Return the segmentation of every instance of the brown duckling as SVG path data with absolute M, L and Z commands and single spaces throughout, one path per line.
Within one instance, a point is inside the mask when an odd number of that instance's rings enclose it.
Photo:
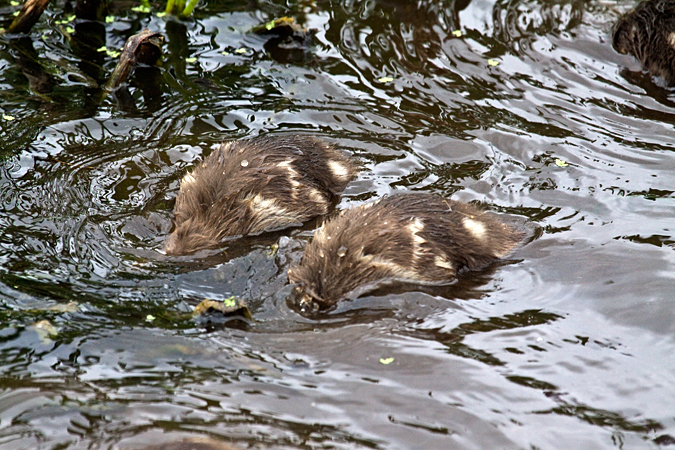
M 164 443 L 143 447 L 138 450 L 239 450 L 239 448 L 226 443 L 204 438 L 190 438 L 184 440 Z
M 451 281 L 460 269 L 479 269 L 508 254 L 524 240 L 527 234 L 501 221 L 496 215 L 482 211 L 472 205 L 450 200 L 431 194 L 397 194 L 344 211 L 338 216 L 324 223 L 315 233 L 312 241 L 308 243 L 301 262 L 288 270 L 289 281 L 298 285 L 297 289 L 301 291 L 300 303 L 303 307 L 314 301 L 321 307 L 328 307 L 349 295 L 386 280 L 399 280 L 418 283 L 441 283 Z
M 308 136 L 288 136 L 256 137 L 255 138 L 224 143 L 201 163 L 197 168 L 182 179 L 174 210 L 175 218 L 175 229 L 166 242 L 165 252 L 170 255 L 181 255 L 216 246 L 228 237 L 254 234 L 299 225 L 317 216 L 327 213 L 334 196 L 342 191 L 357 172 L 356 166 L 344 155 L 322 140 Z
M 663 77 L 668 84 L 675 84 L 675 0 L 648 0 L 640 3 L 634 9 L 623 16 L 616 24 L 613 31 L 613 46 L 616 51 L 622 54 L 630 54 L 637 58 L 645 69 L 655 76 Z

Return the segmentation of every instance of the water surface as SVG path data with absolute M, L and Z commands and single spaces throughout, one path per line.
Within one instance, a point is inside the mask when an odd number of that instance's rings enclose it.
M 0 41 L 0 80 L 3 118 L 0 127 L 0 449 L 123 449 L 190 437 L 209 437 L 245 448 L 314 449 L 403 449 L 658 448 L 675 444 L 675 132 L 674 91 L 643 72 L 636 61 L 611 50 L 610 26 L 634 2 L 489 0 L 341 2 L 205 2 L 190 20 L 181 22 L 116 6 L 114 23 L 97 24 L 100 42 L 83 38 L 87 23 L 76 22 L 70 37 L 56 21 L 68 16 L 61 2 L 53 3 L 28 38 Z M 503 263 L 479 273 L 467 273 L 445 289 L 382 293 L 343 303 L 329 313 L 307 318 L 288 306 L 287 267 L 300 257 L 313 225 L 229 246 L 204 257 L 168 258 L 162 251 L 180 178 L 220 141 L 262 134 L 306 133 L 320 136 L 353 154 L 365 167 L 336 205 L 340 210 L 395 191 L 427 191 L 481 204 L 490 210 L 522 217 L 541 230 L 538 237 Z M 111 96 L 99 102 L 98 90 L 116 63 L 98 47 L 116 48 L 144 26 L 167 37 L 162 67 L 138 71 L 129 84 L 127 100 Z M 312 48 L 267 52 L 263 38 L 247 33 L 251 27 L 287 14 L 318 32 Z M 204 298 L 221 299 L 235 294 L 250 304 L 253 320 L 194 321 L 189 312 Z M 3 3 L 0 17 L 6 25 L 16 7 Z M 48 319 L 58 333 L 50 335 L 33 324 Z

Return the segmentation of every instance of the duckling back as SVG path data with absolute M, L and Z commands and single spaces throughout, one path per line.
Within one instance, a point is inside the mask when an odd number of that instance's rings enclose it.
M 254 234 L 297 225 L 328 212 L 333 197 L 342 191 L 357 172 L 355 165 L 343 154 L 321 140 L 307 136 L 276 136 L 226 142 L 205 159 L 196 169 L 183 178 L 174 208 L 175 220 L 175 229 L 166 242 L 166 253 L 174 255 L 184 254 L 216 246 L 227 237 Z
M 616 51 L 623 54 L 630 54 L 637 58 L 645 69 L 655 76 L 662 76 L 668 84 L 675 84 L 675 0 L 649 0 L 642 2 L 618 21 L 613 30 L 613 46 Z
M 453 279 L 461 268 L 479 269 L 508 254 L 524 240 L 526 234 L 499 220 L 497 216 L 480 210 L 471 205 L 428 194 L 398 194 L 343 211 L 340 215 L 326 222 L 315 233 L 312 241 L 307 245 L 300 264 L 289 269 L 289 281 L 297 283 L 306 295 L 304 302 L 310 297 L 323 306 L 330 306 L 360 287 L 375 284 L 378 280 L 393 279 L 425 283 L 441 283 Z

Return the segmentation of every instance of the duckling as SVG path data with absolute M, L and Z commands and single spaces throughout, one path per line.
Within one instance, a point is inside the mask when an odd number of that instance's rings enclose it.
M 152 445 L 139 449 L 142 450 L 239 450 L 239 447 L 235 447 L 227 443 L 211 440 L 213 439 L 199 438 L 190 438 L 184 440 Z
M 675 84 L 675 0 L 648 0 L 640 3 L 634 9 L 623 16 L 614 27 L 613 34 L 613 46 L 616 51 L 622 54 L 630 54 L 637 58 L 645 69 L 655 76 L 663 77 L 668 84 Z
M 205 159 L 197 168 L 182 179 L 174 210 L 176 228 L 166 241 L 165 250 L 168 255 L 181 255 L 216 246 L 229 237 L 255 234 L 299 225 L 317 216 L 327 214 L 334 196 L 342 191 L 357 172 L 356 165 L 347 157 L 327 143 L 313 136 L 283 136 L 261 137 L 244 140 L 226 142 Z
M 503 222 L 495 215 L 480 210 L 474 206 L 429 194 L 397 194 L 344 211 L 338 216 L 325 222 L 315 233 L 312 241 L 308 243 L 300 263 L 288 270 L 289 282 L 297 284 L 300 307 L 330 307 L 350 294 L 359 293 L 381 281 L 392 280 L 420 283 L 441 283 L 451 281 L 461 269 L 479 269 L 508 254 L 524 240 L 526 234 Z

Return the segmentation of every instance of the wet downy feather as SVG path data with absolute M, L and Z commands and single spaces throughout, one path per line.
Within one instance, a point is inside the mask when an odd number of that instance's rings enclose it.
M 289 269 L 289 280 L 302 290 L 301 302 L 312 300 L 324 307 L 332 305 L 356 291 L 382 280 L 393 279 L 421 283 L 440 283 L 452 280 L 460 269 L 479 269 L 507 255 L 523 241 L 526 234 L 505 223 L 492 213 L 484 212 L 471 205 L 428 194 L 399 194 L 380 199 L 374 202 L 343 211 L 340 215 L 326 222 L 315 233 L 311 242 L 307 244 L 302 260 L 298 265 Z
M 333 197 L 341 192 L 357 172 L 355 165 L 343 154 L 319 139 L 301 135 L 291 136 L 261 137 L 224 143 L 182 180 L 174 210 L 175 229 L 168 239 L 166 245 L 166 254 L 179 255 L 217 246 L 228 237 L 253 234 L 297 225 L 328 212 Z
M 616 24 L 613 31 L 613 47 L 619 53 L 632 55 L 638 59 L 645 70 L 649 71 L 652 75 L 663 77 L 666 82 L 671 85 L 675 84 L 675 0 L 650 0 L 641 2 L 632 10 L 623 16 Z

